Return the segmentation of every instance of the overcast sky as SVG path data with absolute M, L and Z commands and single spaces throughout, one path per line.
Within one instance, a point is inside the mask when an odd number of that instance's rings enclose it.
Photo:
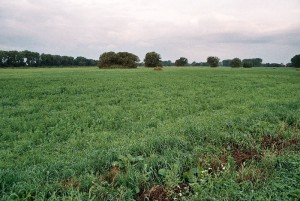
M 287 63 L 295 55 L 300 53 L 300 0 L 163 0 L 0 0 L 0 50 L 28 50 L 46 53 L 73 56 L 83 56 L 89 58 L 98 59 L 101 53 L 109 51 L 126 51 L 136 54 L 143 60 L 146 53 L 152 50 L 160 53 L 163 60 L 175 60 L 182 56 L 188 58 L 189 62 L 196 61 L 206 61 L 207 56 L 217 56 L 222 60 L 237 57 L 242 58 L 251 58 L 260 57 L 265 62 Z

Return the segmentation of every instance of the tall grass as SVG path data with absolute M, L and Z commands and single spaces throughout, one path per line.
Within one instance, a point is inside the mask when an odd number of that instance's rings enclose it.
M 128 200 L 151 197 L 148 192 L 161 184 L 168 199 L 175 198 L 183 200 L 205 200 L 209 199 L 224 200 L 296 200 L 300 198 L 299 150 L 300 130 L 300 73 L 293 70 L 278 69 L 184 68 L 166 68 L 162 71 L 154 71 L 150 69 L 121 70 L 101 70 L 94 68 L 66 68 L 62 69 L 5 69 L 0 71 L 0 200 L 33 200 Z M 179 195 L 175 188 L 181 184 L 185 184 L 189 189 Z M 220 163 L 224 163 L 225 170 L 216 168 Z M 248 154 L 248 158 L 236 159 L 242 156 Z

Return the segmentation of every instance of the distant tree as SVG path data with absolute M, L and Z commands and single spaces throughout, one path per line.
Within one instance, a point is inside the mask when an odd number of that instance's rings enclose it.
M 0 50 L 0 67 L 4 67 L 5 59 L 5 51 Z
M 80 56 L 76 56 L 78 57 L 74 58 L 73 63 L 74 66 L 78 66 L 85 65 L 85 58 Z
M 98 61 L 97 61 L 93 59 L 87 59 L 87 66 L 97 66 Z
M 66 56 L 62 56 L 61 59 L 61 65 L 64 66 L 72 66 L 74 62 L 74 57 Z
M 264 67 L 285 67 L 285 65 L 281 63 L 282 64 L 276 63 L 266 63 L 261 65 Z
M 42 53 L 40 56 L 40 54 L 36 52 L 32 52 L 28 50 L 20 51 L 4 51 L 0 50 L 0 67 L 19 67 L 26 66 L 30 67 L 45 66 L 69 66 L 74 65 L 83 66 L 87 65 L 88 66 L 95 66 L 97 62 L 98 61 L 96 61 L 92 59 L 87 59 L 83 57 L 77 57 L 74 61 L 74 57 L 56 55 L 46 54 Z
M 111 51 L 112 52 L 106 52 L 100 55 L 99 60 L 98 66 L 103 68 L 108 67 L 109 67 L 116 64 L 118 61 L 118 57 L 116 53 Z
M 231 66 L 232 59 L 231 61 L 231 59 L 227 59 L 222 61 L 222 65 L 227 67 Z
M 252 68 L 253 66 L 253 62 L 252 61 L 248 59 L 245 59 L 241 62 L 243 63 L 243 67 L 246 68 Z
M 262 66 L 262 61 L 264 61 L 260 58 L 253 58 L 255 59 L 251 59 L 253 60 L 253 64 L 255 67 L 259 67 Z
M 241 59 L 237 58 L 235 58 L 231 61 L 230 66 L 233 67 L 237 68 L 242 66 L 242 62 Z
M 139 57 L 131 53 L 125 52 L 121 52 L 117 53 L 113 52 L 107 52 L 100 55 L 99 60 L 98 67 L 101 68 L 136 68 L 137 66 L 137 62 L 139 62 Z
M 46 54 L 42 53 L 41 56 L 41 65 L 44 66 L 53 66 L 53 58 L 51 54 Z
M 174 66 L 175 64 L 171 62 L 173 61 L 169 60 L 167 61 L 162 61 L 161 64 L 163 66 Z
M 201 66 L 203 64 L 200 62 L 193 61 L 191 64 L 191 66 Z
M 292 62 L 293 67 L 300 67 L 300 54 L 297 55 L 295 55 L 291 60 L 291 64 Z
M 123 67 L 134 68 L 138 67 L 137 66 L 137 62 L 139 62 L 140 61 L 138 56 L 135 55 L 131 53 L 127 52 L 121 52 L 117 53 L 117 63 L 115 64 L 120 65 Z
M 154 67 L 163 65 L 161 63 L 161 57 L 158 53 L 154 52 L 148 52 L 145 56 L 144 60 L 145 64 L 145 67 Z
M 175 61 L 175 65 L 178 66 L 186 66 L 188 63 L 188 59 L 184 57 L 180 57 L 179 59 Z
M 24 60 L 24 65 L 26 66 L 35 67 L 40 65 L 40 54 L 36 52 L 33 52 L 26 50 L 22 52 Z
M 262 61 L 264 61 L 260 58 L 253 58 L 251 59 L 244 59 L 243 62 L 243 67 L 249 68 L 250 67 L 258 67 L 262 66 Z
M 59 55 L 52 55 L 53 61 L 53 66 L 61 66 L 62 64 L 62 57 Z
M 5 66 L 12 67 L 18 67 L 23 66 L 25 65 L 24 61 L 24 57 L 22 53 L 23 52 L 13 51 L 7 51 L 5 55 Z
M 219 61 L 220 59 L 219 58 L 214 56 L 211 56 L 207 58 L 207 62 L 210 66 L 211 67 L 217 67 L 219 65 Z

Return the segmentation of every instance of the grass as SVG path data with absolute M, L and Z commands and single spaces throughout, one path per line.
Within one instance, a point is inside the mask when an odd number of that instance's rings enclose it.
M 255 68 L 249 69 L 213 68 L 164 68 L 161 72 L 142 68 L 131 70 L 100 70 L 96 68 L 65 68 L 61 69 L 0 69 L 0 200 L 138 200 L 149 199 L 170 200 L 176 198 L 180 200 L 300 200 L 300 148 L 300 72 L 289 69 L 273 69 Z

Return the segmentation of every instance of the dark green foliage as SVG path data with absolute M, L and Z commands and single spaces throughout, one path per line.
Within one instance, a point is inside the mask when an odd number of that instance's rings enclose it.
M 155 52 L 148 52 L 145 56 L 144 60 L 145 66 L 146 67 L 153 67 L 162 66 L 161 62 L 161 58 L 160 54 L 159 54 Z
M 291 62 L 294 68 L 295 67 L 300 67 L 300 53 L 299 55 L 295 55 L 291 60 Z
M 184 57 L 180 57 L 179 59 L 175 61 L 175 65 L 178 66 L 186 66 L 188 63 L 188 59 Z
M 161 64 L 163 66 L 173 66 L 176 64 L 174 63 L 170 60 L 167 61 L 162 61 Z
M 210 67 L 217 67 L 219 65 L 219 61 L 220 59 L 219 58 L 214 56 L 211 56 L 207 58 L 207 63 L 208 63 Z
M 227 59 L 222 61 L 222 65 L 227 67 L 231 66 L 232 59 L 231 61 L 231 59 Z
M 253 67 L 253 63 L 251 61 L 247 61 L 243 60 L 242 64 L 243 62 L 243 67 L 246 68 L 252 68 Z
M 237 68 L 242 66 L 242 62 L 241 59 L 237 58 L 235 58 L 231 61 L 230 66 L 233 67 Z
M 139 57 L 131 53 L 125 52 L 119 52 L 118 54 L 117 52 L 118 63 L 119 65 L 130 68 L 136 68 L 137 66 L 137 62 L 141 61 L 137 58 Z
M 94 66 L 96 65 L 96 61 L 91 59 L 87 59 L 83 57 L 77 57 L 74 61 L 74 58 L 69 56 L 65 56 L 46 54 L 42 53 L 41 56 L 39 53 L 26 50 L 24 51 L 0 51 L 0 67 L 34 67 L 47 66 L 45 67 L 52 66 Z
M 282 64 L 276 63 L 266 63 L 261 66 L 266 67 L 285 67 L 285 65 L 281 63 Z M 288 67 L 288 64 L 287 65 Z
M 248 68 L 254 67 L 258 67 L 262 66 L 262 59 L 260 58 L 254 58 L 252 59 L 243 59 L 243 67 Z
M 205 62 L 197 62 L 195 61 L 191 63 L 191 66 L 207 66 L 209 65 Z
M 106 52 L 101 55 L 100 56 L 98 66 L 100 68 L 136 68 L 137 66 L 137 62 L 139 62 L 139 58 L 135 55 L 131 53 L 125 52 L 121 52 L 117 53 L 113 52 Z

